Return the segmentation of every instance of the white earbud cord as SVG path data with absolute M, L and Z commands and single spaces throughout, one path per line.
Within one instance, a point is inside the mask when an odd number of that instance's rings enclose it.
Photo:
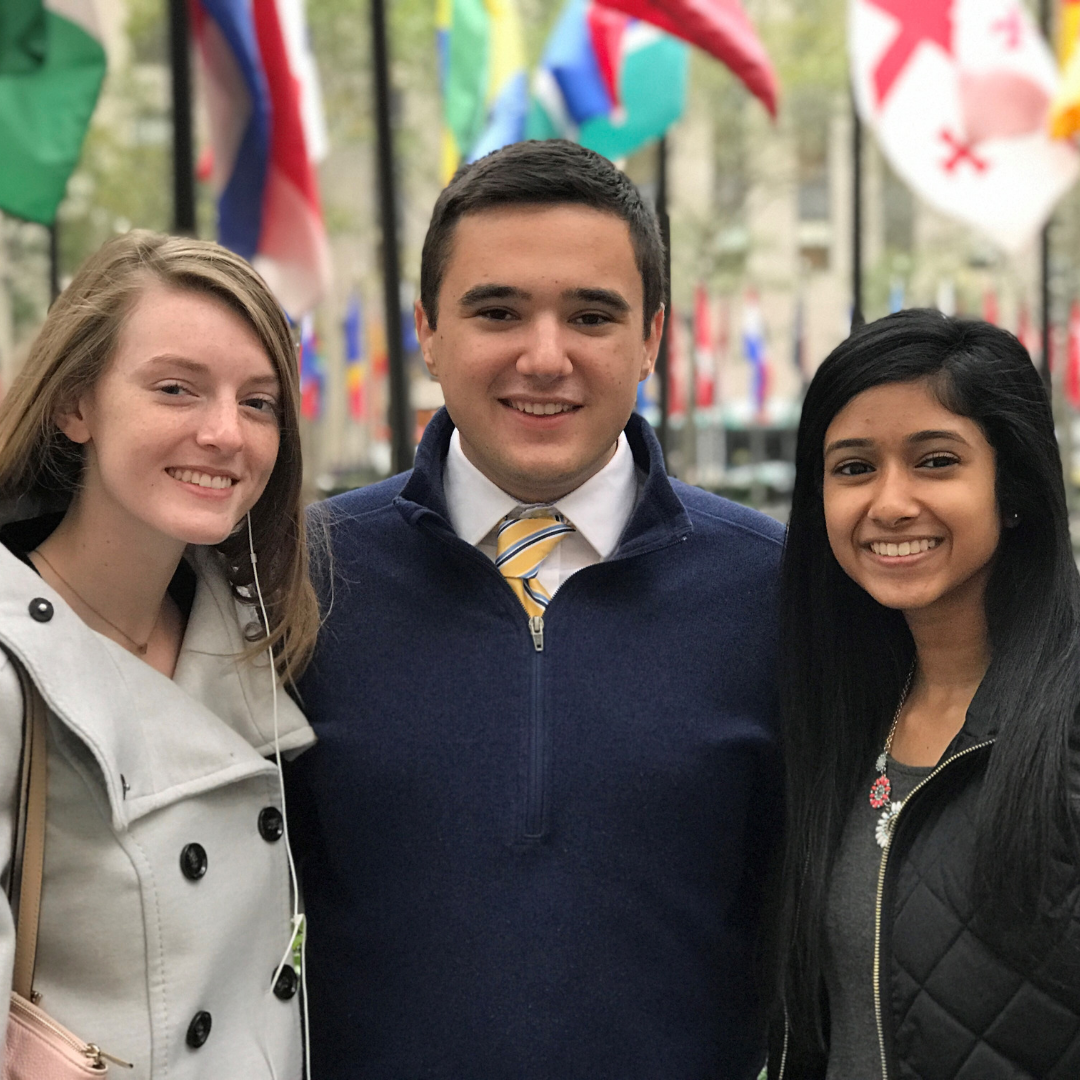
M 285 796 L 285 790 L 279 737 L 278 696 L 276 669 L 272 648 L 267 648 L 271 676 L 274 752 L 280 791 L 284 841 L 286 850 L 293 904 L 293 912 L 291 921 L 292 935 L 284 955 L 274 974 L 272 986 L 276 984 L 286 964 L 292 964 L 293 947 L 297 933 L 301 933 L 300 950 L 303 1054 L 306 1080 L 311 1080 L 308 1004 L 306 977 L 306 931 L 305 918 L 299 909 L 299 887 L 290 841 Z M 246 518 L 254 585 L 265 630 L 269 632 L 269 620 L 259 581 L 250 512 Z

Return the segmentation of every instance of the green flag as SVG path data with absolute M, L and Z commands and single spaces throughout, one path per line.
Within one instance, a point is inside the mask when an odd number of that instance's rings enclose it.
M 622 158 L 661 136 L 681 115 L 685 107 L 689 50 L 686 45 L 669 36 L 650 32 L 653 28 L 638 24 L 639 33 L 629 33 L 624 53 L 621 83 L 622 109 L 615 117 L 595 117 L 581 125 L 579 143 L 611 159 Z
M 46 18 L 43 0 L 1 0 L 0 5 L 0 75 L 12 74 L 17 75 L 26 74 L 37 70 L 45 60 L 46 50 Z
M 526 139 L 569 138 L 613 160 L 624 157 L 663 135 L 680 116 L 685 108 L 689 46 L 645 23 L 634 20 L 625 28 L 618 45 L 617 81 L 619 89 L 618 108 L 611 109 L 610 88 L 600 85 L 599 65 L 586 16 L 585 0 L 570 0 L 552 35 L 533 82 L 533 95 L 526 127 Z
M 0 210 L 31 221 L 51 224 L 79 155 L 105 72 L 106 60 L 96 16 L 95 0 L 44 0 L 44 55 L 40 64 L 22 72 L 0 71 L 0 149 L 4 159 L 0 170 Z M 0 0 L 6 18 L 0 27 L 8 27 L 7 13 L 29 5 L 26 0 Z M 26 21 L 9 24 L 28 26 Z

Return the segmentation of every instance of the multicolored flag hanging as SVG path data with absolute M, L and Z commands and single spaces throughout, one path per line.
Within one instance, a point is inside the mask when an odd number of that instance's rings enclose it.
M 1059 83 L 1053 56 L 1020 0 L 851 0 L 849 38 L 853 84 L 860 115 L 873 130 L 892 167 L 925 199 L 943 212 L 976 226 L 1005 248 L 1013 251 L 1032 239 L 1079 173 L 1080 160 L 1072 145 L 1049 138 L 1048 123 L 1050 104 Z
M 777 111 L 778 83 L 772 64 L 739 0 L 603 0 L 607 6 L 653 25 L 702 49 L 726 65 L 765 106 L 774 118 Z
M 770 379 L 764 320 L 757 291 L 752 289 L 747 291 L 744 301 L 742 319 L 742 339 L 744 356 L 751 367 L 751 402 L 754 414 L 760 419 L 764 417 Z
M 473 161 L 492 151 L 523 139 L 528 108 L 528 87 L 523 36 L 515 0 L 438 0 L 436 15 L 438 55 L 444 117 L 442 167 L 444 182 L 448 182 L 462 161 Z
M 688 65 L 688 46 L 652 26 L 589 0 L 569 0 L 552 31 L 533 82 L 533 98 L 526 130 L 526 138 L 568 138 L 613 159 L 624 157 L 659 137 L 681 116 L 685 106 Z
M 322 359 L 318 351 L 318 341 L 314 326 L 314 319 L 310 314 L 304 316 L 301 321 L 301 336 L 299 366 L 299 378 L 301 397 L 301 415 L 308 420 L 317 420 L 322 416 L 323 401 L 324 375 Z
M 359 298 L 354 294 L 350 297 L 343 325 L 345 344 L 345 362 L 346 384 L 350 416 L 355 420 L 365 420 L 367 415 L 366 375 L 362 343 L 364 335 L 362 309 Z
M 96 0 L 0 0 L 0 145 L 4 162 L 0 168 L 0 209 L 12 215 L 43 224 L 53 224 L 69 178 L 77 164 L 107 66 Z
M 314 168 L 314 152 L 326 143 L 317 123 L 321 113 L 313 87 L 313 68 L 305 43 L 292 39 L 304 31 L 302 0 L 190 0 L 202 64 L 213 156 L 212 177 L 218 196 L 220 242 L 253 262 L 291 317 L 297 318 L 312 310 L 330 285 L 331 265 Z

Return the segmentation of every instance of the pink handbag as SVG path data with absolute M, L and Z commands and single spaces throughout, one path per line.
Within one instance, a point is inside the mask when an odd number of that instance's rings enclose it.
M 106 1056 L 99 1048 L 78 1038 L 36 1005 L 33 983 L 43 869 L 47 775 L 46 740 L 46 704 L 24 668 L 12 657 L 23 691 L 25 725 L 20 812 L 21 829 L 16 831 L 22 848 L 14 853 L 14 866 L 21 865 L 15 959 L 6 1040 L 4 1050 L 2 1080 L 80 1080 L 87 1077 L 103 1077 L 107 1072 Z M 110 1057 L 116 1064 L 129 1064 Z

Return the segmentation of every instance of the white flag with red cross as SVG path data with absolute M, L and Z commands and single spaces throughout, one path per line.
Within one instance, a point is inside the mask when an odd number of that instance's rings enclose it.
M 892 167 L 920 196 L 946 214 L 976 226 L 1008 250 L 1016 250 L 1035 235 L 1079 174 L 1080 158 L 1071 144 L 1050 138 L 1047 118 L 1060 76 L 1052 54 L 1020 0 L 850 0 L 849 44 L 855 97 L 861 117 L 871 127 Z

